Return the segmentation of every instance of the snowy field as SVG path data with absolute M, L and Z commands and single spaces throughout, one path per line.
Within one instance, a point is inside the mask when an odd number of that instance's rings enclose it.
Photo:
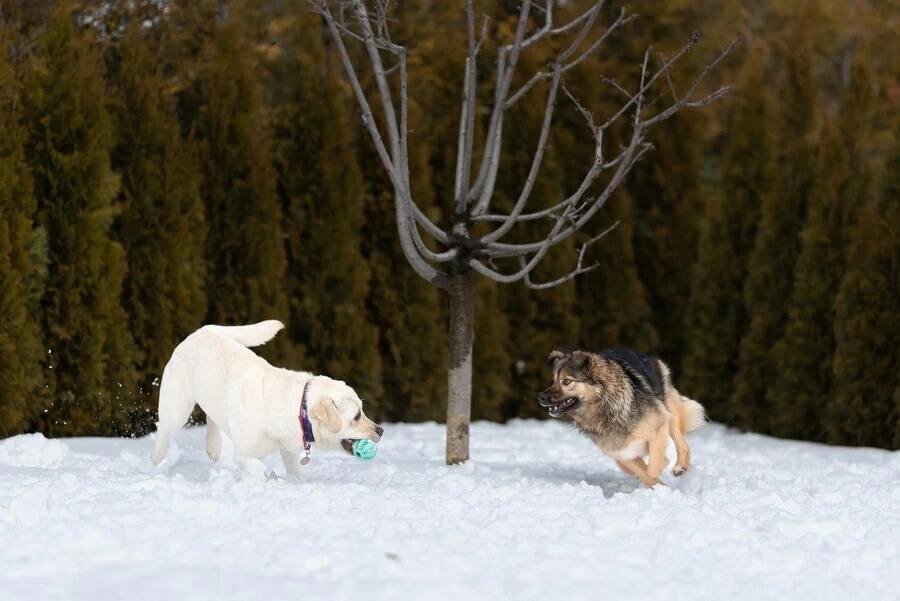
M 365 464 L 340 453 L 315 453 L 301 480 L 268 479 L 260 473 L 242 474 L 226 459 L 214 465 L 205 457 L 202 428 L 182 431 L 170 456 L 159 469 L 149 465 L 150 439 L 47 439 L 35 434 L 0 440 L 0 599 L 5 600 L 237 600 L 292 601 L 446 599 L 568 600 L 573 599 L 807 600 L 894 600 L 900 591 L 900 452 L 828 447 L 733 433 L 714 425 L 691 435 L 696 470 L 670 487 L 650 490 L 637 486 L 571 428 L 559 422 L 516 421 L 507 426 L 479 423 L 473 426 L 473 460 L 464 466 L 443 466 L 443 428 L 434 424 L 388 426 L 376 461 Z M 280 472 L 276 454 L 265 462 Z

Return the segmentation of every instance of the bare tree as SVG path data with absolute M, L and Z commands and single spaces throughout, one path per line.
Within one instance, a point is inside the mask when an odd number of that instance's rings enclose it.
M 640 77 L 633 92 L 601 74 L 597 78 L 623 96 L 621 106 L 600 125 L 565 86 L 564 76 L 600 48 L 604 41 L 634 17 L 623 9 L 604 27 L 599 24 L 605 0 L 596 0 L 582 13 L 563 24 L 555 21 L 556 2 L 522 0 L 513 41 L 498 47 L 492 100 L 477 164 L 474 160 L 478 105 L 476 60 L 488 32 L 487 18 L 478 32 L 472 0 L 466 0 L 467 44 L 462 95 L 451 226 L 446 230 L 430 219 L 417 204 L 409 181 L 407 47 L 393 42 L 387 16 L 393 0 L 307 0 L 326 23 L 359 106 L 362 119 L 394 189 L 397 227 L 403 253 L 417 274 L 448 293 L 450 310 L 450 362 L 447 413 L 446 462 L 450 464 L 468 460 L 474 321 L 474 273 L 500 283 L 522 282 L 532 290 L 554 287 L 600 266 L 583 264 L 587 249 L 607 232 L 582 243 L 571 271 L 549 282 L 535 282 L 530 275 L 550 249 L 578 233 L 604 205 L 634 165 L 652 146 L 647 140 L 648 129 L 684 108 L 703 106 L 727 94 L 729 85 L 698 97 L 700 81 L 734 48 L 736 41 L 718 53 L 680 95 L 672 78 L 672 66 L 694 48 L 700 37 L 696 34 L 670 57 L 647 48 L 640 66 Z M 529 212 L 525 211 L 545 156 L 554 113 L 564 95 L 583 117 L 594 144 L 594 154 L 577 188 L 552 207 Z M 512 107 L 541 83 L 547 100 L 528 175 L 509 213 L 499 214 L 490 211 L 500 164 L 505 118 Z M 517 68 L 522 53 L 539 42 L 554 37 L 567 42 L 548 66 L 516 80 Z M 504 242 L 518 223 L 547 219 L 548 231 L 542 239 L 527 243 Z M 347 42 L 361 44 L 377 90 L 368 93 L 362 85 Z M 603 136 L 617 122 L 628 131 L 627 142 L 608 156 Z M 473 235 L 474 226 L 481 221 L 495 227 L 483 235 Z M 380 101 L 381 117 L 377 121 L 371 105 Z M 657 99 L 648 100 L 658 87 L 664 89 Z

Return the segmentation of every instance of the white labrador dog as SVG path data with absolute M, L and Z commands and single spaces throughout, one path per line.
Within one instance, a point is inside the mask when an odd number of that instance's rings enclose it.
M 352 455 L 352 440 L 365 438 L 378 442 L 384 430 L 364 415 L 360 398 L 350 386 L 328 377 L 274 367 L 247 348 L 264 344 L 285 326 L 276 319 L 254 324 L 234 327 L 206 325 L 190 335 L 176 347 L 164 370 L 160 386 L 157 433 L 152 459 L 157 466 L 167 455 L 171 435 L 184 425 L 197 403 L 207 414 L 207 453 L 214 462 L 220 458 L 222 431 L 233 440 L 235 464 L 244 469 L 247 458 L 260 458 L 278 449 L 288 474 L 297 475 L 312 442 L 335 448 L 339 445 Z

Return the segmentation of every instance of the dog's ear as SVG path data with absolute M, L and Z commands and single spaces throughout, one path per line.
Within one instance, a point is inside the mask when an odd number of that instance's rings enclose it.
M 548 356 L 547 361 L 548 365 L 549 365 L 555 369 L 558 362 L 566 356 L 566 354 L 558 350 L 552 350 Z
M 572 354 L 571 368 L 577 371 L 586 374 L 591 371 L 592 365 L 592 355 L 589 353 L 581 351 L 577 351 Z
M 341 421 L 340 414 L 334 401 L 330 398 L 325 398 L 321 399 L 312 411 L 312 417 L 325 427 L 332 433 L 336 433 L 340 431 L 341 427 Z

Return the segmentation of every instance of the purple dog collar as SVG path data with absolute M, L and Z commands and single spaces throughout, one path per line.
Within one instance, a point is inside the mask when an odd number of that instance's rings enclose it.
M 312 379 L 309 379 L 305 385 L 303 391 L 299 416 L 298 417 L 301 427 L 301 436 L 304 449 L 305 455 L 301 460 L 301 464 L 307 464 L 310 460 L 310 455 L 312 443 L 315 442 L 312 425 L 309 419 L 307 405 L 307 395 Z

